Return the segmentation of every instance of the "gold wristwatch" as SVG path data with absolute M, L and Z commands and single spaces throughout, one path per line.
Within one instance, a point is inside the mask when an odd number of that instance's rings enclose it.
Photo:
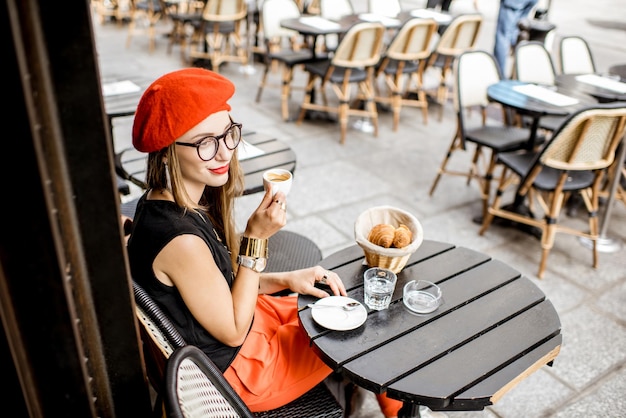
M 267 264 L 267 255 L 268 239 L 263 239 L 249 238 L 244 236 L 241 240 L 240 251 L 237 260 L 238 264 L 251 269 L 259 273 L 263 271 Z

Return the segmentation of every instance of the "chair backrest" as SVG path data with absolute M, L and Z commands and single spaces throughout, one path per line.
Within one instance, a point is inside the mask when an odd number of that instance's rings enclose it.
M 489 86 L 500 81 L 502 77 L 501 72 L 495 59 L 491 53 L 481 50 L 472 50 L 463 53 L 457 57 L 453 67 L 454 81 L 454 107 L 457 112 L 462 112 L 465 108 L 477 106 L 486 107 L 489 103 L 487 92 Z
M 375 14 L 390 17 L 396 17 L 402 10 L 402 8 L 399 0 L 368 0 L 368 12 Z
M 144 355 L 148 377 L 152 385 L 158 393 L 161 389 L 164 381 L 165 368 L 167 360 L 176 349 L 187 345 L 184 339 L 168 318 L 152 298 L 148 295 L 143 287 L 133 281 L 133 288 L 135 303 L 135 313 L 142 326 L 140 332 L 143 344 Z
M 554 85 L 556 74 L 553 61 L 549 52 L 546 48 L 543 43 L 535 41 L 526 41 L 518 44 L 514 53 L 514 78 L 524 82 L 541 84 L 546 85 Z
M 609 103 L 583 109 L 572 114 L 554 134 L 538 156 L 538 160 L 541 164 L 558 170 L 571 171 L 579 171 L 596 170 L 608 168 L 615 160 L 615 152 L 625 133 L 626 127 L 626 106 L 622 103 Z
M 433 19 L 412 18 L 404 23 L 392 40 L 386 50 L 385 55 L 392 59 L 401 61 L 418 60 L 427 58 L 431 52 L 431 41 L 438 25 Z
M 584 74 L 595 73 L 595 66 L 591 51 L 589 46 L 585 39 L 579 36 L 565 36 L 560 39 L 559 46 L 559 52 L 560 70 L 562 74 Z
M 369 67 L 376 65 L 380 59 L 385 28 L 382 24 L 374 22 L 363 22 L 356 24 L 349 29 L 337 47 L 332 59 L 333 66 L 352 68 Z
M 238 21 L 247 17 L 247 4 L 245 0 L 207 0 L 202 16 L 205 21 L 216 22 L 225 22 Z
M 320 0 L 320 15 L 327 19 L 334 20 L 338 20 L 345 16 L 354 14 L 354 9 L 350 0 Z
M 441 55 L 453 56 L 457 56 L 463 52 L 474 48 L 477 40 L 479 31 L 482 24 L 483 18 L 481 14 L 465 14 L 455 17 L 441 35 L 439 40 L 435 48 L 435 52 Z
M 213 417 L 226 418 L 253 418 L 254 416 L 223 376 L 221 372 L 203 351 L 191 344 L 178 349 L 170 356 L 165 373 L 165 392 L 164 396 L 167 418 L 209 418 Z
M 265 0 L 262 6 L 261 13 L 261 18 L 263 31 L 263 35 L 266 40 L 272 40 L 280 38 L 290 38 L 298 35 L 297 31 L 284 28 L 281 26 L 280 21 L 284 19 L 294 18 L 298 18 L 301 14 L 296 3 L 292 0 Z

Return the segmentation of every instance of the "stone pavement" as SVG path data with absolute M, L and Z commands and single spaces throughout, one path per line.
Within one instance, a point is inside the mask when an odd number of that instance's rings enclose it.
M 471 219 L 480 212 L 480 197 L 475 185 L 467 186 L 462 178 L 443 177 L 433 197 L 427 195 L 437 168 L 454 133 L 455 121 L 451 103 L 445 105 L 443 121 L 437 121 L 437 107 L 431 106 L 428 123 L 424 124 L 419 109 L 403 109 L 399 131 L 391 132 L 391 114 L 381 113 L 379 137 L 351 128 L 344 145 L 339 144 L 339 129 L 335 123 L 317 120 L 303 122 L 301 126 L 281 120 L 278 88 L 266 88 L 261 103 L 253 101 L 262 69 L 257 65 L 255 74 L 245 74 L 237 63 L 223 66 L 223 73 L 235 82 L 238 90 L 231 101 L 233 118 L 248 128 L 274 135 L 289 143 L 299 157 L 293 187 L 288 199 L 288 223 L 285 229 L 306 235 L 316 242 L 325 256 L 354 243 L 353 224 L 359 213 L 375 205 L 393 205 L 414 213 L 423 225 L 426 239 L 446 241 L 484 252 L 509 264 L 533 279 L 554 304 L 561 317 L 564 343 L 553 367 L 544 367 L 524 380 L 504 396 L 498 403 L 479 412 L 448 412 L 450 418 L 585 417 L 626 417 L 626 205 L 616 201 L 605 237 L 622 245 L 618 252 L 601 252 L 598 270 L 591 268 L 591 252 L 575 237 L 559 235 L 549 258 L 544 280 L 535 277 L 541 252 L 539 240 L 518 231 L 493 225 L 484 236 L 478 236 L 478 227 Z M 599 71 L 606 71 L 610 65 L 626 62 L 626 11 L 621 0 L 554 0 L 548 18 L 556 24 L 558 35 L 580 34 L 589 41 Z M 160 35 L 154 53 L 147 53 L 147 38 L 135 34 L 129 49 L 125 46 L 127 26 L 111 22 L 101 23 L 93 19 L 101 73 L 105 75 L 139 75 L 153 78 L 184 66 L 177 46 L 169 56 L 166 51 L 167 39 Z M 478 41 L 479 48 L 491 51 L 499 0 L 477 0 L 485 19 Z M 130 146 L 131 117 L 114 123 L 114 142 L 117 150 Z M 241 197 L 238 203 L 238 225 L 244 226 L 248 215 L 260 200 L 260 195 Z M 367 418 L 382 417 L 372 396 L 367 395 L 356 416 Z M 296 116 L 303 92 L 295 90 L 291 99 L 291 113 Z M 455 0 L 453 9 L 472 9 L 472 0 Z M 356 11 L 366 11 L 366 0 L 353 0 Z M 582 213 L 567 221 L 583 222 Z M 420 4 L 420 0 L 410 0 L 403 4 Z M 469 159 L 469 155 L 459 159 L 458 165 Z M 165 21 L 160 29 L 166 30 L 170 27 Z M 427 73 L 427 84 L 435 80 Z M 295 84 L 304 82 L 299 74 Z

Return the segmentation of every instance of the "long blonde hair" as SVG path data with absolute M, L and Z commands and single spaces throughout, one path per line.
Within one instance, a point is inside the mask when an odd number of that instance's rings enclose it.
M 180 164 L 173 144 L 159 151 L 148 154 L 146 180 L 149 190 L 169 190 L 178 206 L 186 210 L 194 211 L 202 215 L 208 216 L 215 228 L 217 233 L 223 238 L 229 250 L 234 271 L 236 271 L 236 259 L 239 252 L 240 238 L 236 231 L 234 207 L 235 198 L 243 194 L 244 186 L 244 176 L 238 158 L 238 150 L 236 150 L 230 162 L 229 173 L 229 178 L 226 184 L 220 187 L 213 187 L 205 186 L 201 200 L 198 204 L 192 201 L 183 185 Z

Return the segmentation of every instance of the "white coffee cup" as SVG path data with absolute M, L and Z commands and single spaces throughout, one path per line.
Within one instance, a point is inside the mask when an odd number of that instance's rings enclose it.
M 276 194 L 278 191 L 282 191 L 286 195 L 288 194 L 291 188 L 293 179 L 293 175 L 289 170 L 276 168 L 268 170 L 263 174 L 263 184 L 266 191 L 270 186 L 272 190 L 272 196 Z

